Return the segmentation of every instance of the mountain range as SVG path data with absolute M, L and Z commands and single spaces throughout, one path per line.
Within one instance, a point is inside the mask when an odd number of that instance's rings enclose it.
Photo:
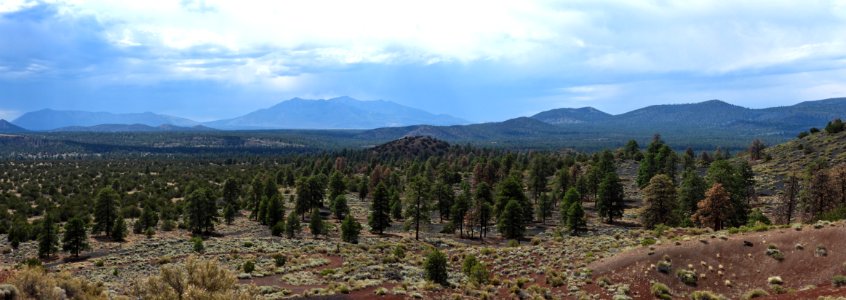
M 446 115 L 438 115 L 388 101 L 362 101 L 347 97 L 339 97 L 326 100 L 310 100 L 295 98 L 280 103 L 269 108 L 255 111 L 239 117 L 205 123 L 210 127 L 224 129 L 366 129 L 424 124 L 435 125 L 447 125 L 466 124 L 468 121 Z
M 202 123 L 183 118 L 152 113 L 119 114 L 103 112 L 67 111 L 47 109 L 26 113 L 14 120 L 13 124 L 30 130 L 41 131 L 151 131 L 151 128 L 126 126 L 120 128 L 114 125 L 145 125 L 149 127 L 157 127 L 163 125 L 191 128 L 198 125 L 204 125 L 215 129 L 236 130 L 295 129 L 370 129 L 383 127 L 404 126 L 420 124 L 441 125 L 467 124 L 467 121 L 451 116 L 431 113 L 388 101 L 362 101 L 347 97 L 339 97 L 326 100 L 310 100 L 294 98 L 265 109 L 261 109 L 239 117 Z M 110 126 L 99 126 L 106 124 Z
M 698 145 L 700 149 L 719 146 L 741 148 L 756 137 L 772 143 L 782 142 L 812 127 L 823 127 L 830 119 L 846 117 L 846 98 L 836 98 L 798 103 L 791 106 L 751 109 L 716 100 L 687 104 L 655 105 L 616 115 L 609 114 L 590 107 L 553 109 L 528 117 L 521 117 L 499 122 L 472 124 L 460 119 L 444 115 L 438 115 L 386 101 L 361 101 L 346 97 L 325 100 L 308 100 L 296 98 L 239 117 L 200 124 L 187 119 L 150 113 L 136 114 L 118 114 L 44 110 L 28 113 L 4 126 L 0 122 L 0 132 L 34 130 L 107 132 L 126 131 L 205 131 L 215 129 L 233 130 L 256 129 L 358 129 L 341 134 L 347 139 L 370 142 L 382 142 L 409 136 L 430 136 L 452 142 L 467 142 L 495 145 L 508 144 L 517 147 L 544 145 L 564 145 L 586 149 L 621 145 L 630 139 L 646 142 L 657 132 L 681 144 Z M 296 133 L 315 136 L 323 134 L 318 131 L 297 131 Z
M 157 126 L 165 124 L 188 127 L 200 125 L 200 123 L 188 119 L 166 115 L 156 114 L 151 112 L 139 113 L 119 114 L 103 112 L 70 111 L 46 109 L 26 113 L 11 122 L 16 125 L 30 130 L 41 131 L 47 131 L 65 127 L 86 127 L 107 124 L 141 124 L 151 126 Z

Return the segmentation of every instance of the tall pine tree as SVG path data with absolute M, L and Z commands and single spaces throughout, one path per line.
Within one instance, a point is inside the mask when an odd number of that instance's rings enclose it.
M 388 192 L 384 183 L 379 183 L 376 188 L 373 194 L 373 199 L 371 209 L 371 214 L 369 220 L 369 224 L 373 233 L 383 234 L 385 229 L 390 226 L 389 206 Z
M 625 206 L 624 199 L 625 197 L 624 190 L 616 173 L 612 171 L 607 173 L 600 184 L 597 201 L 598 216 L 605 218 L 607 223 L 613 223 L 615 218 L 622 218 Z
M 118 209 L 120 196 L 112 188 L 103 188 L 97 193 L 95 204 L 94 219 L 94 226 L 92 231 L 94 234 L 103 233 L 107 235 L 112 232 L 112 228 L 118 216 Z

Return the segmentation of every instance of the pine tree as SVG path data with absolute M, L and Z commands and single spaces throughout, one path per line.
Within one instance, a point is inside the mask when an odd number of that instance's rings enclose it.
M 269 203 L 268 204 L 269 200 L 266 195 L 262 195 L 260 200 L 258 209 L 257 214 L 259 223 L 263 225 L 267 225 L 267 214 Z
M 267 208 L 266 223 L 270 226 L 275 226 L 279 222 L 284 220 L 285 216 L 285 209 L 283 201 L 281 195 L 277 195 L 272 198 Z
M 25 218 L 24 218 L 18 214 L 13 221 L 8 233 L 7 238 L 12 248 L 17 249 L 21 243 L 27 241 L 30 234 L 29 231 L 30 226 Z
M 352 216 L 348 214 L 345 218 L 341 224 L 341 231 L 342 241 L 349 243 L 356 244 L 358 243 L 361 227 L 361 226 Z
M 338 171 L 334 171 L 330 177 L 329 184 L 329 199 L 335 199 L 339 196 L 342 196 L 345 192 L 346 188 L 345 183 L 343 179 L 343 175 Z
M 233 178 L 229 178 L 224 182 L 223 189 L 224 217 L 226 224 L 232 224 L 237 214 L 240 207 L 239 202 L 239 189 L 238 184 Z
M 506 206 L 503 209 L 502 213 L 499 218 L 498 229 L 504 238 L 509 239 L 519 239 L 523 237 L 525 230 L 524 220 L 521 212 L 522 209 L 519 203 L 515 200 L 510 200 Z
M 112 231 L 110 233 L 110 238 L 114 241 L 120 242 L 124 242 L 127 234 L 127 227 L 126 222 L 122 214 L 119 214 L 112 227 Z
M 465 184 L 462 187 L 462 191 L 456 199 L 451 208 L 450 213 L 451 221 L 453 225 L 459 229 L 459 237 L 462 238 L 464 237 L 464 220 L 470 208 L 470 195 L 469 185 Z
M 286 236 L 289 238 L 293 238 L 300 232 L 301 228 L 301 224 L 296 212 L 293 211 L 288 214 L 285 230 Z
M 383 234 L 384 230 L 390 226 L 390 217 L 388 214 L 388 194 L 387 189 L 384 183 L 380 183 L 376 188 L 374 192 L 369 223 L 372 232 L 380 234 Z
M 553 202 L 550 196 L 546 192 L 540 196 L 539 203 L 539 208 L 537 212 L 539 221 L 540 219 L 544 225 L 547 218 L 551 216 L 553 207 Z
M 47 213 L 43 219 L 41 225 L 41 231 L 39 236 L 38 251 L 38 256 L 42 258 L 47 258 L 59 251 L 58 248 L 59 240 L 57 234 L 57 230 L 56 226 L 54 222 L 54 218 L 51 214 Z
M 643 191 L 643 197 L 645 206 L 641 215 L 641 222 L 645 227 L 650 229 L 659 224 L 674 226 L 676 219 L 674 215 L 676 211 L 676 192 L 672 180 L 666 174 L 659 174 L 652 178 L 649 184 Z
M 451 208 L 455 200 L 455 194 L 451 186 L 442 181 L 437 183 L 436 183 L 432 190 L 433 195 L 436 200 L 440 220 L 442 223 L 445 219 L 449 219 L 450 213 Z
M 622 218 L 625 206 L 624 197 L 625 197 L 623 188 L 616 173 L 612 171 L 607 173 L 600 184 L 597 201 L 597 210 L 600 217 L 606 218 L 607 223 L 613 223 L 614 218 Z
M 256 175 L 253 179 L 251 185 L 251 201 L 252 203 L 250 208 L 252 209 L 251 216 L 254 220 L 259 221 L 260 215 L 259 217 L 258 211 L 264 192 L 264 187 L 260 175 Z
M 75 257 L 79 256 L 80 252 L 89 249 L 88 239 L 86 227 L 84 221 L 78 217 L 74 217 L 67 222 L 62 242 L 63 250 L 71 254 Z
M 409 202 L 406 211 L 411 219 L 411 221 L 414 225 L 415 231 L 415 239 L 419 241 L 420 222 L 429 222 L 429 205 L 428 201 L 430 193 L 430 186 L 428 180 L 422 176 L 417 176 L 410 184 L 409 193 L 407 199 Z
M 344 218 L 344 216 L 348 215 L 350 210 L 347 201 L 346 196 L 342 195 L 338 195 L 332 202 L 332 213 L 334 214 L 335 218 L 340 220 Z
M 567 211 L 567 228 L 571 235 L 579 235 L 579 234 L 587 231 L 587 226 L 583 210 L 580 201 L 575 201 L 570 206 Z
M 390 217 L 395 220 L 399 220 L 403 219 L 403 204 L 401 200 L 399 192 L 395 189 L 391 189 L 389 193 L 389 201 Z
M 531 223 L 534 217 L 532 205 L 523 192 L 523 187 L 518 179 L 513 176 L 510 176 L 501 182 L 497 190 L 496 204 L 494 208 L 494 214 L 500 217 L 501 216 L 506 205 L 512 200 L 517 201 L 522 211 L 523 223 Z
M 704 199 L 698 203 L 698 209 L 692 218 L 695 222 L 713 228 L 715 231 L 723 229 L 725 225 L 729 223 L 733 216 L 732 215 L 735 211 L 732 207 L 732 202 L 729 194 L 720 183 L 716 183 L 707 191 Z
M 446 255 L 438 250 L 433 248 L 431 252 L 425 258 L 423 267 L 426 280 L 428 280 L 445 286 L 450 284 L 448 283 L 447 260 Z
M 361 201 L 365 201 L 369 193 L 369 188 L 368 190 L 369 185 L 367 177 L 363 177 L 358 188 L 359 198 Z
M 561 202 L 560 211 L 561 220 L 562 224 L 569 224 L 568 217 L 568 212 L 573 203 L 581 202 L 581 197 L 579 193 L 575 187 L 570 187 L 572 188 L 568 189 L 564 197 Z
M 698 201 L 704 198 L 706 187 L 705 181 L 692 169 L 688 169 L 683 174 L 681 184 L 678 190 L 679 211 L 678 216 L 684 220 L 688 220 L 697 209 Z
M 315 238 L 321 234 L 325 234 L 324 229 L 324 225 L 323 220 L 319 212 L 319 210 L 313 210 L 313 211 L 310 218 L 309 228 L 312 234 Z
M 103 233 L 107 235 L 112 232 L 112 227 L 118 215 L 118 203 L 120 196 L 112 188 L 104 188 L 99 191 L 96 197 L 94 217 L 95 217 L 95 223 L 92 231 L 94 234 Z
M 207 234 L 214 231 L 214 223 L 217 222 L 218 213 L 215 199 L 204 189 L 200 188 L 201 189 L 196 189 L 187 197 L 186 216 L 186 220 L 193 234 Z

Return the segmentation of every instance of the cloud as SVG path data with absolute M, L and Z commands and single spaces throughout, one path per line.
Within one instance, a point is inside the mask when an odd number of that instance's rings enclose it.
M 325 97 L 347 95 L 362 98 L 391 100 L 441 113 L 449 113 L 475 120 L 494 120 L 555 107 L 593 105 L 615 113 L 653 103 L 704 100 L 720 97 L 746 106 L 775 101 L 781 103 L 840 93 L 846 59 L 846 5 L 844 1 L 594 1 L 400 1 L 378 0 L 354 1 L 236 1 L 192 0 L 171 1 L 49 0 L 0 2 L 0 44 L 13 46 L 0 48 L 0 95 L 15 111 L 50 106 L 111 109 L 171 110 L 175 114 L 197 114 L 189 109 L 208 100 L 221 107 L 203 116 L 232 117 L 226 113 L 260 108 L 289 97 Z

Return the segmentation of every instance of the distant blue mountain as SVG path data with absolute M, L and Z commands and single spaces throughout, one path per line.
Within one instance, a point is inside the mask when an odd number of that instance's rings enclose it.
M 27 130 L 8 122 L 4 119 L 0 119 L 0 133 L 20 133 L 27 132 Z
M 152 126 L 141 124 L 100 124 L 102 125 L 88 126 L 74 126 L 58 128 L 50 131 L 55 132 L 198 132 L 215 131 L 217 130 L 201 125 L 197 125 L 190 127 L 184 127 L 165 124 L 157 126 Z
M 30 130 L 43 131 L 52 130 L 65 127 L 71 127 L 75 126 L 86 127 L 107 124 L 140 124 L 154 127 L 162 125 L 170 125 L 186 127 L 191 127 L 201 124 L 188 119 L 164 115 L 149 112 L 141 113 L 119 114 L 103 112 L 67 111 L 47 109 L 37 111 L 29 112 L 15 119 L 12 123 L 16 125 Z
M 415 125 L 452 125 L 467 124 L 467 121 L 447 115 L 434 114 L 388 101 L 362 101 L 347 97 L 341 97 L 325 100 L 310 100 L 295 98 L 285 101 L 266 109 L 261 109 L 239 117 L 205 123 L 209 127 L 224 129 L 370 129 L 384 127 L 393 127 Z

